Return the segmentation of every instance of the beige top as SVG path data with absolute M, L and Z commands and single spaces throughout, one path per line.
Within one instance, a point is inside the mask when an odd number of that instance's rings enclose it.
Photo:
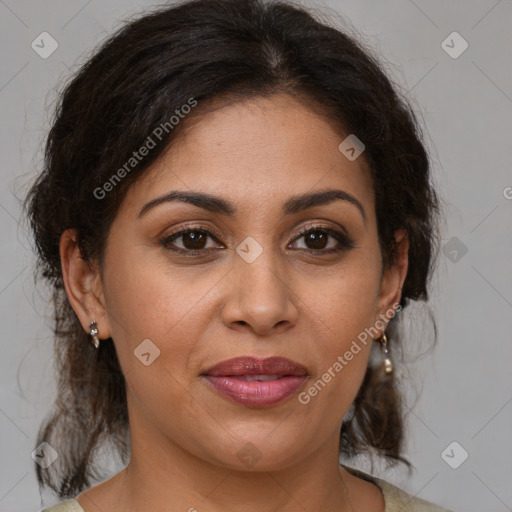
M 452 512 L 437 506 L 429 502 L 406 493 L 397 487 L 379 478 L 367 474 L 355 469 L 343 465 L 344 468 L 356 476 L 364 479 L 377 485 L 382 491 L 385 503 L 385 512 Z M 67 499 L 41 511 L 42 512 L 85 512 L 79 503 L 75 498 Z

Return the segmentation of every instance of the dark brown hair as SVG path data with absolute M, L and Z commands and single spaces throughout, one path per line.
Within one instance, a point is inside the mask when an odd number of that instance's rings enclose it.
M 437 247 L 438 198 L 431 182 L 430 162 L 413 108 L 387 77 L 380 62 L 355 38 L 317 19 L 303 8 L 286 2 L 255 0 L 192 0 L 157 9 L 122 26 L 81 68 L 61 93 L 46 145 L 44 167 L 27 196 L 25 206 L 38 250 L 39 274 L 53 286 L 58 392 L 53 411 L 41 424 L 36 446 L 45 440 L 58 450 L 59 459 L 47 469 L 35 466 L 40 486 L 48 486 L 61 497 L 73 496 L 91 485 L 91 479 L 103 479 L 93 462 L 99 446 L 110 441 L 127 463 L 129 430 L 124 377 L 111 339 L 104 340 L 96 351 L 65 296 L 59 251 L 59 238 L 66 228 L 76 228 L 82 258 L 101 262 L 111 224 L 129 186 L 169 147 L 179 134 L 216 101 L 236 101 L 285 92 L 312 106 L 340 129 L 340 143 L 347 134 L 355 134 L 365 145 L 364 157 L 373 180 L 379 241 L 384 265 L 392 264 L 395 253 L 393 233 L 403 227 L 409 238 L 409 268 L 403 287 L 400 305 L 405 308 L 410 300 L 428 300 L 427 288 Z M 398 460 L 411 467 L 403 455 L 404 426 L 403 405 L 396 378 L 383 375 L 379 367 L 370 364 L 353 406 L 354 415 L 344 421 L 340 434 L 340 453 L 348 457 L 363 453 L 375 453 L 394 465 Z M 104 186 L 160 126 L 168 126 L 154 148 L 103 194 Z M 192 99 L 198 105 L 171 129 L 168 120 Z M 393 351 L 401 339 L 394 317 L 387 329 Z

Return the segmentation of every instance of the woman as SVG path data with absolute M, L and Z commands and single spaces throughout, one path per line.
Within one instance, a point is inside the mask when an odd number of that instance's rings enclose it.
M 428 157 L 412 110 L 391 85 L 376 60 L 355 41 L 294 5 L 253 0 L 194 0 L 156 11 L 126 25 L 103 45 L 65 89 L 47 142 L 45 166 L 26 202 L 39 253 L 41 273 L 54 287 L 59 395 L 52 415 L 42 424 L 37 444 L 59 455 L 36 467 L 39 482 L 65 499 L 45 511 L 98 512 L 156 510 L 236 510 L 439 511 L 446 510 L 409 495 L 388 482 L 339 463 L 339 456 L 378 455 L 391 464 L 410 464 L 403 456 L 404 427 L 393 353 L 401 341 L 396 318 L 411 300 L 425 300 L 436 247 L 438 198 L 431 184 Z M 98 449 L 110 441 L 128 465 L 113 477 L 91 487 L 91 478 L 101 479 L 93 462 Z

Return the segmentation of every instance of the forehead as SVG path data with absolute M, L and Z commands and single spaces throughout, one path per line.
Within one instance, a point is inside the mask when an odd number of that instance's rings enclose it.
M 272 96 L 241 101 L 220 106 L 196 119 L 169 148 L 128 191 L 129 201 L 124 202 L 133 207 L 171 190 L 197 190 L 226 198 L 240 206 L 237 210 L 244 213 L 277 203 L 281 206 L 287 197 L 327 188 L 340 188 L 355 196 L 370 209 L 373 204 L 373 189 L 369 170 L 362 155 L 354 160 L 349 160 L 338 148 L 348 134 L 342 133 L 312 108 L 285 94 L 277 94 Z

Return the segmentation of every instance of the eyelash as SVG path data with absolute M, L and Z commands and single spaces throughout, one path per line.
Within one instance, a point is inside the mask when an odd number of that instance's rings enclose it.
M 311 232 L 324 232 L 331 236 L 339 242 L 340 246 L 337 248 L 325 250 L 303 249 L 298 249 L 301 251 L 306 251 L 313 255 L 323 255 L 335 253 L 351 249 L 355 247 L 354 241 L 344 233 L 333 229 L 321 226 L 309 226 L 300 229 L 293 241 L 294 241 Z M 172 233 L 158 241 L 165 249 L 175 253 L 191 256 L 212 252 L 212 249 L 191 250 L 171 248 L 169 245 L 173 240 L 178 239 L 183 235 L 192 232 L 200 232 L 207 235 L 213 239 L 218 243 L 220 243 L 215 235 L 210 231 L 200 226 L 190 226 L 185 229 Z

